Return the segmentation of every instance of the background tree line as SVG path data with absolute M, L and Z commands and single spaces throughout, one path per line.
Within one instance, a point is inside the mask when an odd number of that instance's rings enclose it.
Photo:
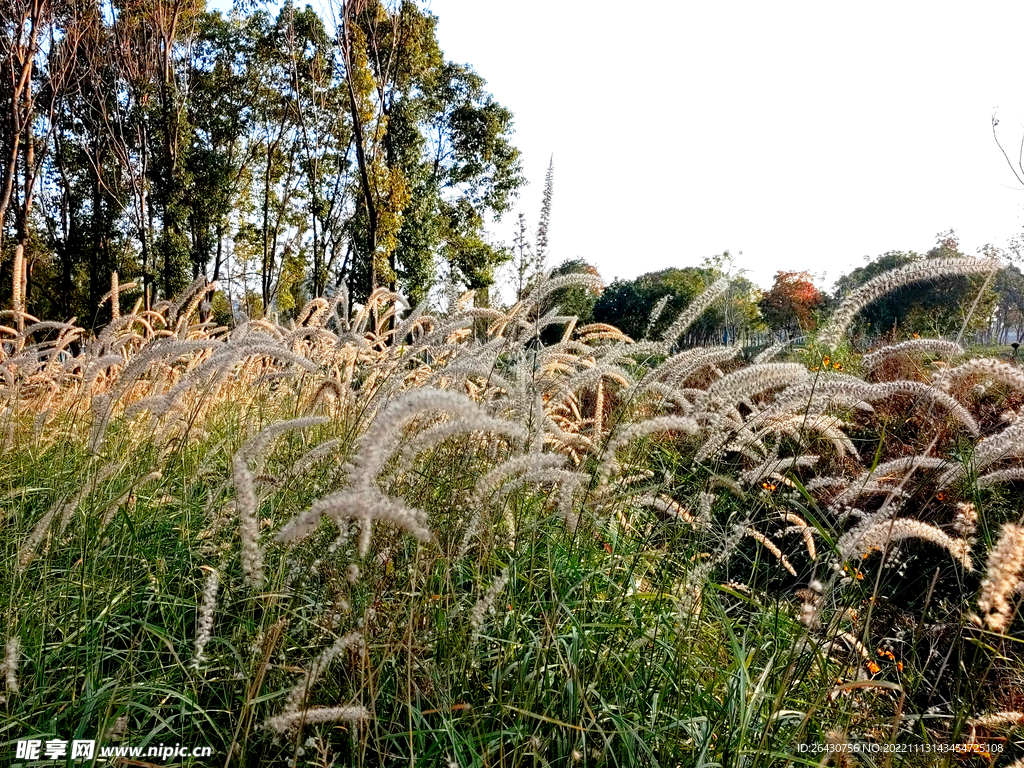
M 114 270 L 148 302 L 174 295 L 198 277 L 220 281 L 220 311 L 230 317 L 229 305 L 244 313 L 287 312 L 307 299 L 346 287 L 354 303 L 380 285 L 402 290 L 415 302 L 423 300 L 443 274 L 471 288 L 486 289 L 508 252 L 485 238 L 484 220 L 507 211 L 523 180 L 518 152 L 511 143 L 512 115 L 485 90 L 485 81 L 468 66 L 446 61 L 436 41 L 436 18 L 411 0 L 388 6 L 378 0 L 345 1 L 331 28 L 309 6 L 302 10 L 289 1 L 276 13 L 207 13 L 202 0 L 0 0 L 0 158 L 0 301 L 39 316 L 94 318 Z
M 511 249 L 488 240 L 484 222 L 509 210 L 523 179 L 518 151 L 511 143 L 512 115 L 485 90 L 485 82 L 471 67 L 446 61 L 436 39 L 436 18 L 413 0 L 386 4 L 380 0 L 346 1 L 328 25 L 315 11 L 286 2 L 279 12 L 207 12 L 203 0 L 0 0 L 0 303 L 42 317 L 104 323 L 112 272 L 138 286 L 125 297 L 150 302 L 173 296 L 198 277 L 219 281 L 216 309 L 220 320 L 292 311 L 310 298 L 347 289 L 350 303 L 362 300 L 378 285 L 400 290 L 417 304 L 442 284 L 476 289 L 483 302 L 501 264 L 512 260 L 514 291 L 519 296 L 546 263 L 553 167 L 549 169 L 536 247 L 529 246 L 523 218 Z M 811 331 L 839 297 L 883 271 L 919 259 L 961 253 L 951 231 L 927 254 L 891 251 L 838 279 L 833 295 L 825 295 L 807 273 L 781 271 L 765 292 L 742 278 L 733 282 L 727 301 L 708 311 L 681 343 L 702 344 L 798 335 Z M 693 298 L 730 268 L 728 251 L 695 267 L 673 268 L 611 283 L 602 293 L 568 288 L 551 299 L 583 319 L 614 324 L 636 339 L 656 336 Z M 949 333 L 957 330 L 983 281 L 976 278 L 951 278 L 907 287 L 862 312 L 857 329 L 864 338 L 902 332 Z M 1003 341 L 1024 333 L 1024 275 L 1013 265 L 988 284 L 969 329 Z M 558 265 L 556 273 L 597 270 L 580 258 Z
M 854 343 L 867 346 L 884 337 L 895 338 L 912 334 L 954 336 L 963 328 L 976 340 L 1003 344 L 1024 337 L 1024 275 L 1016 263 L 1024 259 L 1024 240 L 1017 240 L 1006 253 L 987 246 L 984 255 L 1001 257 L 1010 264 L 988 281 L 983 277 L 951 277 L 904 286 L 865 308 L 856 319 L 853 330 Z M 845 296 L 881 273 L 927 259 L 964 257 L 954 231 L 938 234 L 936 246 L 923 254 L 912 251 L 890 251 L 873 258 L 866 257 L 866 264 L 838 277 L 830 294 L 816 285 L 814 276 L 806 272 L 780 270 L 770 288 L 762 290 L 741 276 L 734 279 L 727 298 L 707 311 L 680 342 L 683 346 L 731 343 L 758 346 L 776 339 L 798 338 L 813 332 Z M 605 322 L 616 326 L 635 339 L 656 338 L 691 300 L 730 270 L 731 257 L 728 252 L 704 260 L 700 267 L 672 268 L 645 274 L 631 280 L 615 280 L 602 292 L 589 292 L 580 288 L 563 289 L 551 298 L 584 322 Z M 567 260 L 554 270 L 555 275 L 576 271 L 597 271 L 582 259 Z

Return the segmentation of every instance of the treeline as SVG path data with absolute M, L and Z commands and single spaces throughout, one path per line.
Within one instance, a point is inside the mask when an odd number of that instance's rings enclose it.
M 512 114 L 493 99 L 472 67 L 446 61 L 436 39 L 436 18 L 411 0 L 388 6 L 378 0 L 346 2 L 329 26 L 315 11 L 286 2 L 279 12 L 206 12 L 203 0 L 0 0 L 0 105 L 0 303 L 43 317 L 102 322 L 108 309 L 96 311 L 116 271 L 129 300 L 171 298 L 199 277 L 219 282 L 215 311 L 227 318 L 289 312 L 310 298 L 347 288 L 350 302 L 359 301 L 380 285 L 403 291 L 415 303 L 426 298 L 441 276 L 484 291 L 508 253 L 485 238 L 485 218 L 505 212 L 523 181 L 518 150 L 511 144 Z
M 916 334 L 924 336 L 952 336 L 964 331 L 969 339 L 992 343 L 1007 343 L 1024 338 L 1024 274 L 1014 262 L 1024 259 L 1024 239 L 1003 252 L 987 246 L 982 255 L 999 258 L 1007 266 L 991 277 L 958 275 L 904 285 L 865 307 L 854 319 L 850 339 L 854 346 L 865 348 L 883 339 L 891 340 Z M 837 279 L 832 292 L 823 291 L 809 272 L 779 271 L 771 287 L 763 291 L 741 276 L 733 276 L 727 293 L 698 319 L 679 343 L 682 347 L 729 343 L 757 346 L 776 340 L 802 338 L 812 334 L 846 297 L 882 273 L 935 259 L 965 258 L 953 231 L 939 233 L 936 246 L 923 254 L 912 251 L 888 251 Z M 731 270 L 731 255 L 727 252 L 704 260 L 700 267 L 669 268 L 627 280 L 615 280 L 603 291 L 578 288 L 563 289 L 552 297 L 568 314 L 578 314 L 582 322 L 601 322 L 616 326 L 636 340 L 659 338 L 674 318 L 698 296 Z M 562 263 L 554 273 L 597 272 L 589 263 L 576 258 Z

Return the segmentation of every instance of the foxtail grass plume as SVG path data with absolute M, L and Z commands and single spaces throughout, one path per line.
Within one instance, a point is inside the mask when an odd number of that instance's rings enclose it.
M 885 346 L 873 352 L 864 355 L 861 361 L 861 366 L 865 373 L 871 373 L 890 357 L 918 353 L 927 353 L 950 358 L 964 353 L 964 349 L 958 344 L 954 342 L 940 339 L 926 338 L 917 338 L 898 343 Z
M 334 707 L 317 707 L 301 710 L 288 712 L 268 719 L 263 727 L 279 733 L 286 733 L 297 729 L 304 724 L 316 724 L 332 722 L 341 722 L 358 723 L 365 722 L 371 719 L 371 715 L 365 707 L 359 706 L 338 706 Z
M 946 550 L 968 571 L 974 570 L 970 555 L 970 544 L 965 540 L 952 537 L 936 527 L 915 519 L 903 518 L 894 518 L 871 523 L 864 527 L 857 527 L 840 537 L 837 543 L 840 553 L 845 560 L 859 559 L 877 551 L 884 553 L 892 543 L 907 539 L 916 539 L 929 542 Z
M 232 475 L 236 492 L 235 507 L 239 517 L 239 529 L 241 544 L 242 569 L 246 583 L 255 588 L 262 586 L 263 574 L 263 556 L 259 541 L 259 526 L 257 518 L 258 500 L 252 476 L 246 464 L 245 458 L 240 451 L 232 459 Z
M 7 691 L 11 693 L 17 693 L 20 689 L 18 678 L 18 670 L 20 662 L 21 648 L 20 638 L 15 634 L 6 641 L 3 662 L 0 666 L 0 670 L 4 676 L 5 684 Z
M 989 555 L 986 572 L 986 576 L 981 585 L 978 600 L 978 606 L 989 629 L 995 632 L 1004 632 L 1013 619 L 1018 595 L 1024 587 L 1024 526 L 1007 523 L 1002 526 L 999 540 Z
M 839 346 L 851 322 L 860 311 L 876 300 L 902 287 L 920 282 L 935 280 L 946 276 L 990 274 L 999 270 L 1002 266 L 998 260 L 967 257 L 960 258 L 926 259 L 882 274 L 870 280 L 847 296 L 818 335 L 818 343 L 831 350 Z
M 298 684 L 292 688 L 286 701 L 285 713 L 295 713 L 306 699 L 318 679 L 340 653 L 351 647 L 364 648 L 364 641 L 362 633 L 355 631 L 346 634 L 338 638 L 333 644 L 323 651 L 310 667 Z
M 197 668 L 205 661 L 205 648 L 210 639 L 213 626 L 217 595 L 219 586 L 219 575 L 216 569 L 206 567 L 208 571 L 198 615 L 198 629 L 195 644 L 195 652 L 192 665 Z
M 709 308 L 723 295 L 729 290 L 731 282 L 728 277 L 722 277 L 710 286 L 690 303 L 671 324 L 662 335 L 663 340 L 667 346 L 673 345 L 705 311 Z
M 505 567 L 487 591 L 475 605 L 469 617 L 469 624 L 471 629 L 472 643 L 478 637 L 487 615 L 492 608 L 497 597 L 504 591 L 509 579 L 509 568 Z

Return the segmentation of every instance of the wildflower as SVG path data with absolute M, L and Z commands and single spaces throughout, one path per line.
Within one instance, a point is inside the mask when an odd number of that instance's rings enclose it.
M 871 674 L 877 674 L 880 672 L 880 668 L 878 664 L 873 661 L 869 661 L 866 665 L 867 668 Z

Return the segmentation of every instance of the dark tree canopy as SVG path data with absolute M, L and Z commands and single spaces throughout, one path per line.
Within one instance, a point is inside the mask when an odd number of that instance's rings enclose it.
M 217 279 L 224 294 L 222 317 L 275 312 L 287 314 L 312 297 L 335 293 L 343 283 L 355 302 L 380 285 L 405 292 L 415 302 L 423 300 L 445 270 L 468 288 L 487 289 L 508 252 L 485 237 L 484 223 L 508 211 L 523 181 L 518 150 L 512 144 L 512 114 L 487 92 L 485 80 L 468 65 L 447 61 L 436 42 L 437 19 L 422 2 L 383 3 L 379 0 L 341 4 L 338 18 L 327 19 L 288 0 L 279 10 L 223 14 L 205 11 L 201 0 L 154 0 L 134 4 L 118 0 L 51 0 L 4 7 L 0 131 L 0 209 L 0 298 L 38 315 L 105 319 L 95 307 L 117 271 L 122 285 L 136 282 L 123 299 L 153 302 L 176 293 L 197 278 Z M 11 278 L 15 250 L 24 279 L 16 292 Z
M 634 339 L 659 338 L 672 322 L 693 300 L 723 275 L 717 264 L 721 259 L 710 259 L 701 267 L 670 268 L 646 274 L 630 281 L 616 280 L 600 295 L 593 312 L 594 321 L 613 324 Z M 706 311 L 691 327 L 687 337 L 690 343 L 698 344 L 735 339 L 738 333 L 756 328 L 759 324 L 753 286 L 743 278 L 734 278 L 729 295 Z M 652 325 L 650 319 L 660 301 L 668 298 Z
M 973 331 L 988 327 L 998 297 L 990 284 L 968 319 L 968 313 L 986 282 L 985 277 L 969 276 L 954 276 L 904 286 L 878 299 L 860 312 L 855 323 L 855 329 L 870 336 L 919 334 L 924 335 L 949 335 L 958 333 L 967 320 L 967 330 Z M 913 251 L 889 251 L 837 280 L 835 286 L 835 302 L 878 275 L 890 270 L 930 258 L 952 258 L 964 256 L 953 232 L 940 233 L 938 245 L 923 255 Z

